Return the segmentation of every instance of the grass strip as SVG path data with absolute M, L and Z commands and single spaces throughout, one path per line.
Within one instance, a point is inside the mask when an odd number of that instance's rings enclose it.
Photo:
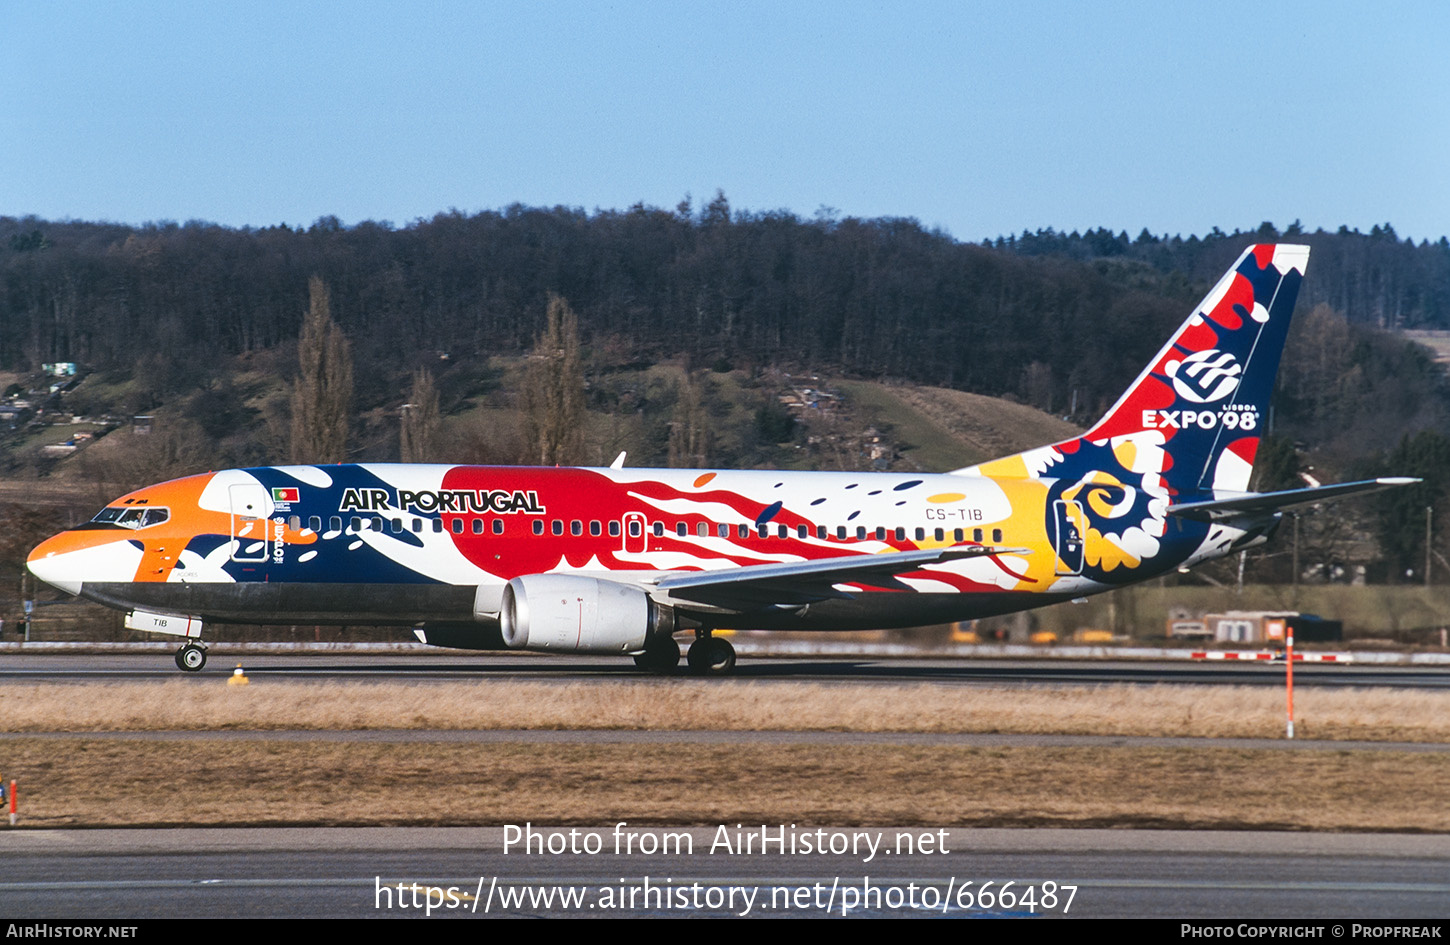
M 602 824 L 736 824 L 1119 827 L 1443 832 L 1450 829 L 1450 758 L 1442 754 L 1347 750 L 1165 749 L 1149 747 L 963 748 L 866 744 L 857 746 L 672 744 L 651 749 L 619 744 L 447 744 L 248 741 L 195 743 L 41 739 L 13 738 L 3 744 L 5 776 L 20 778 L 23 827 L 180 826 Z
M 820 731 L 1119 735 L 1205 737 L 1281 737 L 1284 731 L 1284 694 L 1279 688 L 1210 686 L 978 687 L 923 684 L 842 684 L 648 679 L 591 681 L 582 683 L 472 681 L 439 683 L 344 682 L 304 683 L 258 678 L 248 687 L 229 687 L 217 679 L 72 684 L 52 683 L 0 686 L 0 731 L 15 733 L 187 730 L 372 730 L 405 729 L 480 730 L 520 729 Z M 1450 742 L 1450 692 L 1404 690 L 1304 688 L 1296 692 L 1296 738 L 1310 739 Z

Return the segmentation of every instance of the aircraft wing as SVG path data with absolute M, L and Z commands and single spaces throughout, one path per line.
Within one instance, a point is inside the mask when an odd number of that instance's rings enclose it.
M 1420 482 L 1417 478 L 1391 477 L 1325 486 L 1261 493 L 1246 493 L 1220 497 L 1213 499 L 1172 504 L 1167 510 L 1169 514 L 1205 521 L 1213 520 L 1248 514 L 1274 512 L 1287 507 L 1312 503 L 1348 495 L 1369 493 Z
M 837 557 L 807 561 L 759 565 L 724 570 L 678 573 L 660 579 L 655 585 L 675 598 L 730 610 L 755 610 L 775 606 L 797 606 L 827 599 L 854 599 L 854 595 L 832 586 L 839 583 L 851 583 L 906 590 L 907 586 L 897 580 L 897 575 L 918 570 L 924 566 L 954 560 L 1003 554 L 1030 554 L 1030 549 L 976 546 L 965 546 Z

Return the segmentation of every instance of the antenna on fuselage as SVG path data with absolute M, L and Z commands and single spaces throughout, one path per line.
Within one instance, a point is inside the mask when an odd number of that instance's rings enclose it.
M 626 451 L 621 451 L 615 459 L 610 465 L 609 468 L 614 469 L 622 469 L 624 466 L 626 455 Z

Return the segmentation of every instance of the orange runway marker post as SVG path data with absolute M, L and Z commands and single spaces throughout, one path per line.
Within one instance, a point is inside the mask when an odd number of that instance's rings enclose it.
M 1286 681 L 1287 703 L 1287 723 L 1286 736 L 1289 740 L 1294 738 L 1293 695 L 1293 665 L 1294 661 L 1293 644 L 1293 629 L 1289 627 L 1286 631 Z

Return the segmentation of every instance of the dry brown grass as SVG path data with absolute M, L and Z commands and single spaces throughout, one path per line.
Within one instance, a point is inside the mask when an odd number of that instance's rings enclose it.
M 912 408 L 941 426 L 987 458 L 995 458 L 1079 435 L 1081 429 L 1071 423 L 1031 406 L 962 391 L 933 387 L 898 387 L 889 390 Z
M 1114 686 L 1050 689 L 964 686 L 729 682 L 657 679 L 577 683 L 467 682 L 434 684 L 339 682 L 305 685 L 261 679 L 244 688 L 194 680 L 113 683 L 8 685 L 0 688 L 0 732 L 90 732 L 174 730 L 599 729 L 1067 734 L 1224 737 L 1279 737 L 1284 729 L 1284 692 L 1268 687 Z M 1296 693 L 1296 734 L 1302 738 L 1442 742 L 1450 740 L 1450 693 L 1373 689 L 1305 689 Z
M 20 775 L 24 826 L 393 825 L 601 824 L 621 821 L 662 824 L 769 823 L 959 826 L 1087 826 L 1450 831 L 1450 755 L 1391 751 L 1089 748 L 970 748 L 879 745 L 831 746 L 801 744 L 667 745 L 594 744 L 451 744 L 230 741 L 194 742 L 21 738 L 1 742 L 7 773 Z

